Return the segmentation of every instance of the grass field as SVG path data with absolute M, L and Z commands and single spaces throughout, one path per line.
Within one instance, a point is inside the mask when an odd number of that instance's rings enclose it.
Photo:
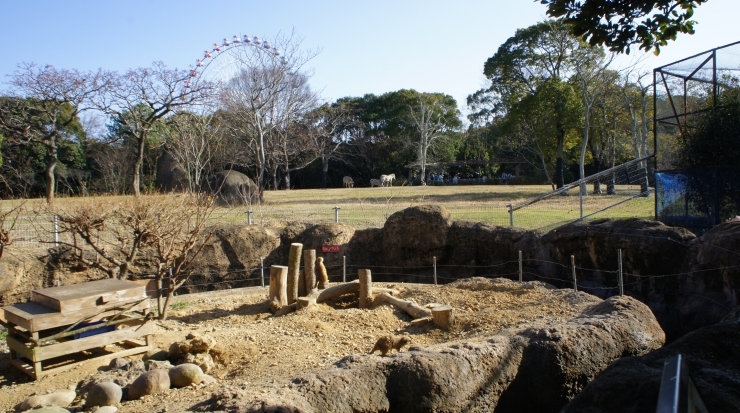
M 218 208 L 212 216 L 213 223 L 247 224 L 248 210 L 253 211 L 253 224 L 280 227 L 292 221 L 315 223 L 335 222 L 335 207 L 339 207 L 339 221 L 357 228 L 382 227 L 387 217 L 398 211 L 412 206 L 426 204 L 440 204 L 450 211 L 453 219 L 491 223 L 504 226 L 509 225 L 508 204 L 517 204 L 550 191 L 550 186 L 526 185 L 461 185 L 457 186 L 401 186 L 395 187 L 342 189 L 338 188 L 282 191 L 266 191 L 263 204 L 227 208 Z M 527 206 L 514 212 L 514 225 L 523 228 L 547 230 L 579 218 L 580 214 L 579 198 L 575 189 L 565 195 L 552 197 L 540 202 Z M 617 195 L 590 195 L 584 198 L 584 217 L 616 203 L 624 203 L 596 214 L 586 219 L 636 217 L 653 219 L 654 196 L 628 199 L 640 190 L 638 187 L 617 185 Z M 16 225 L 14 238 L 21 244 L 35 244 L 39 238 L 53 241 L 53 219 L 43 214 L 43 200 L 29 200 L 24 206 L 28 212 Z M 89 197 L 59 198 L 54 202 L 65 206 L 90 201 Z M 8 210 L 21 201 L 0 201 L 0 210 Z M 125 198 L 121 196 L 97 197 L 116 205 Z

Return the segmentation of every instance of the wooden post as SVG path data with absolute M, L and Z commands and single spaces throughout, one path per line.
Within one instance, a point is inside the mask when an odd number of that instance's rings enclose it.
M 343 256 L 343 277 L 342 281 L 345 282 L 346 282 L 346 256 Z
M 371 270 L 367 269 L 359 269 L 358 272 L 359 282 L 360 286 L 359 291 L 359 308 L 369 308 L 372 303 L 372 283 Z
M 292 304 L 300 296 L 305 296 L 306 292 L 304 283 L 303 287 L 303 291 L 301 291 L 301 284 L 299 280 L 299 273 L 302 249 L 304 244 L 298 243 L 292 243 L 290 247 L 288 263 L 287 287 L 288 297 L 288 304 Z
M 275 312 L 281 308 L 288 305 L 287 290 L 287 277 L 288 267 L 284 266 L 272 265 L 270 272 L 269 297 L 269 303 L 271 311 Z
M 435 324 L 444 330 L 449 330 L 452 325 L 454 321 L 452 311 L 453 313 L 453 308 L 449 305 L 443 305 L 441 306 L 437 306 L 431 309 L 433 320 Z
M 434 284 L 437 285 L 437 269 L 436 260 L 436 256 L 433 256 L 433 274 Z
M 261 285 L 264 289 L 265 286 L 264 269 L 264 258 L 262 257 L 260 257 L 261 266 L 260 271 L 261 269 Z
M 315 288 L 316 284 L 315 266 L 316 256 L 316 250 L 314 249 L 303 250 L 304 268 L 304 272 L 305 286 L 307 294 Z
M 575 255 L 571 255 L 571 263 L 572 271 L 573 287 L 576 292 L 577 290 L 576 269 L 575 265 L 574 256 Z
M 618 249 L 618 274 L 619 280 L 618 278 L 619 286 L 619 294 L 620 296 L 624 295 L 623 271 L 622 268 L 622 253 L 621 249 Z
M 518 252 L 519 276 L 519 281 L 520 283 L 523 282 L 523 267 L 522 252 L 520 249 Z

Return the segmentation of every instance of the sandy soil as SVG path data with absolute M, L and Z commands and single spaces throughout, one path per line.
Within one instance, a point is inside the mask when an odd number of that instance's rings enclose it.
M 505 280 L 470 279 L 442 286 L 397 283 L 377 284 L 401 291 L 398 297 L 421 304 L 440 303 L 453 305 L 457 322 L 454 328 L 446 333 L 433 325 L 411 326 L 409 315 L 393 307 L 382 306 L 369 310 L 358 310 L 356 295 L 347 295 L 334 302 L 280 317 L 272 317 L 268 310 L 266 289 L 254 288 L 179 296 L 168 321 L 157 322 L 155 340 L 158 347 L 166 350 L 172 342 L 183 340 L 190 331 L 212 336 L 226 351 L 224 365 L 218 365 L 213 374 L 220 383 L 195 388 L 175 389 L 136 401 L 125 401 L 119 407 L 120 412 L 172 412 L 189 411 L 210 398 L 211 392 L 223 385 L 234 385 L 259 391 L 286 387 L 291 377 L 325 369 L 347 355 L 370 352 L 378 336 L 408 333 L 412 338 L 412 345 L 421 347 L 444 342 L 481 340 L 494 334 L 510 332 L 529 326 L 542 326 L 569 320 L 600 300 L 584 293 L 547 288 L 545 284 L 535 282 L 520 284 Z M 105 367 L 99 362 L 85 362 L 70 370 L 45 377 L 35 383 L 10 364 L 4 342 L 0 348 L 0 412 L 13 412 L 15 406 L 31 395 L 66 389 Z

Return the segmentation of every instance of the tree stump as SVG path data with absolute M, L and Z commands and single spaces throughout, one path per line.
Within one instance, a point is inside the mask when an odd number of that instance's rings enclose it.
M 371 306 L 373 298 L 372 283 L 371 270 L 367 269 L 358 269 L 359 283 L 359 308 L 368 308 Z
M 316 258 L 316 250 L 314 249 L 303 250 L 304 266 L 304 276 L 306 289 L 307 295 L 315 288 L 316 284 L 315 264 Z
M 318 257 L 316 260 L 316 267 L 318 271 L 318 276 L 319 274 L 317 288 L 321 290 L 327 288 L 329 282 L 328 275 L 327 271 L 323 263 L 323 257 Z
M 273 313 L 283 307 L 288 305 L 287 288 L 287 279 L 288 267 L 284 266 L 273 265 L 270 270 L 269 301 L 270 308 Z
M 294 303 L 299 296 L 303 296 L 306 294 L 305 287 L 305 283 L 303 286 L 303 290 L 301 293 L 299 277 L 300 263 L 303 244 L 299 243 L 292 243 L 290 249 L 288 263 L 287 287 L 288 297 L 288 304 Z
M 296 302 L 296 306 L 297 310 L 299 310 L 310 307 L 311 306 L 316 304 L 316 298 L 314 297 L 299 297 Z
M 444 330 L 449 330 L 454 322 L 453 313 L 453 307 L 449 305 L 443 305 L 439 306 L 432 307 L 431 311 L 432 317 L 435 324 Z

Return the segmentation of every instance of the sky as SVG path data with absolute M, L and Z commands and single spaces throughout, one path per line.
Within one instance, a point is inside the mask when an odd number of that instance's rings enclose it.
M 546 19 L 546 7 L 534 0 L 389 0 L 361 1 L 317 0 L 227 1 L 161 0 L 157 1 L 5 0 L 0 3 L 0 90 L 4 89 L 17 64 L 22 62 L 52 65 L 61 69 L 95 70 L 99 68 L 121 71 L 131 68 L 150 66 L 154 61 L 162 61 L 169 67 L 185 69 L 223 38 L 246 34 L 268 38 L 294 31 L 302 39 L 302 48 L 322 50 L 307 66 L 312 69 L 311 84 L 327 103 L 348 96 L 361 96 L 368 93 L 380 94 L 401 89 L 414 89 L 421 92 L 442 92 L 454 97 L 463 111 L 466 97 L 484 86 L 483 63 L 517 30 Z M 703 51 L 740 40 L 734 32 L 740 10 L 740 0 L 713 0 L 695 9 L 696 35 L 679 35 L 678 40 L 663 48 L 659 57 L 650 55 L 639 63 L 646 71 Z M 621 62 L 632 61 L 634 54 Z

